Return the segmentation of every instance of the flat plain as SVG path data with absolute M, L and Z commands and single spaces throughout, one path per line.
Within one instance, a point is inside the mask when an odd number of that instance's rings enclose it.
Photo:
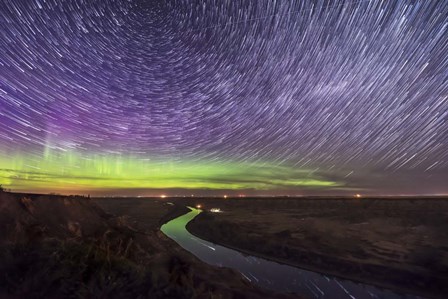
M 204 239 L 258 256 L 307 269 L 368 283 L 406 293 L 418 294 L 429 297 L 442 298 L 448 291 L 448 200 L 440 198 L 372 198 L 368 199 L 326 198 L 247 198 L 243 199 L 225 199 L 203 200 L 202 205 L 205 212 L 196 217 L 187 227 L 190 232 Z M 207 210 L 218 207 L 222 213 L 212 213 Z

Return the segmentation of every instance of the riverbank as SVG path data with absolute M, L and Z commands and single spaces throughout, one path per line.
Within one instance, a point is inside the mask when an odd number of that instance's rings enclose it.
M 222 208 L 223 213 L 203 213 L 188 224 L 187 229 L 199 238 L 253 255 L 309 270 L 362 282 L 393 290 L 402 293 L 410 293 L 432 298 L 443 298 L 447 291 L 448 240 L 445 234 L 448 216 L 448 201 L 437 199 L 426 203 L 415 199 L 409 200 L 395 200 L 373 199 L 369 200 L 317 199 L 254 199 L 250 205 L 244 200 L 211 200 L 204 203 L 208 207 Z
M 110 199 L 111 202 L 104 201 L 100 204 L 111 208 L 105 212 L 95 200 L 79 196 L 31 195 L 0 192 L 0 298 L 58 298 L 69 297 L 92 298 L 242 298 L 292 298 L 287 295 L 280 295 L 253 287 L 237 273 L 228 269 L 219 269 L 206 265 L 184 250 L 158 230 L 159 224 L 164 215 L 176 216 L 182 210 L 162 202 L 150 201 L 131 201 Z M 144 222 L 136 221 L 136 215 L 144 218 Z M 126 211 L 130 212 L 135 216 L 126 216 Z M 110 213 L 114 208 L 117 213 Z
M 143 231 L 158 231 L 163 224 L 184 214 L 190 211 L 185 205 L 179 204 L 175 204 L 168 200 L 161 200 L 157 198 L 92 198 L 92 201 L 101 207 L 105 211 L 110 214 L 120 217 L 124 217 L 133 224 L 133 226 Z

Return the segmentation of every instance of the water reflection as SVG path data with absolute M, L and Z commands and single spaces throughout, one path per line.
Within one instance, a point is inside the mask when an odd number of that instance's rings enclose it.
M 285 293 L 296 293 L 311 298 L 350 298 L 352 299 L 389 298 L 393 299 L 398 298 L 415 299 L 420 297 L 408 295 L 400 295 L 387 290 L 380 289 L 369 285 L 360 284 L 293 267 L 256 257 L 245 255 L 239 252 L 198 238 L 189 233 L 185 228 L 186 224 L 198 215 L 201 211 L 197 209 L 191 208 L 191 212 L 172 220 L 161 227 L 162 232 L 175 241 L 182 247 L 196 256 L 201 260 L 211 265 L 230 268 L 237 270 L 249 281 L 261 287 Z

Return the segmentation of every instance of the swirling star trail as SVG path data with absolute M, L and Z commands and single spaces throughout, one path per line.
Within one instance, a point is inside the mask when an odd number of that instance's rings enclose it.
M 212 194 L 226 190 L 256 194 L 351 194 L 358 192 L 377 194 L 448 194 L 448 2 L 435 0 L 407 1 L 357 1 L 181 0 L 160 1 L 142 0 L 0 0 L 0 185 L 20 191 L 101 192 L 105 193 L 150 194 L 153 189 L 171 189 Z

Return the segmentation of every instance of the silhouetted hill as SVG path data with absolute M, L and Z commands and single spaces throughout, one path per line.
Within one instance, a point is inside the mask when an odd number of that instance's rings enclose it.
M 193 298 L 246 298 L 287 297 L 265 292 L 252 287 L 238 274 L 228 269 L 217 269 L 202 263 L 179 247 L 159 231 L 139 231 L 129 224 L 126 217 L 116 217 L 106 213 L 88 198 L 77 197 L 16 194 L 0 192 L 0 298 Z

